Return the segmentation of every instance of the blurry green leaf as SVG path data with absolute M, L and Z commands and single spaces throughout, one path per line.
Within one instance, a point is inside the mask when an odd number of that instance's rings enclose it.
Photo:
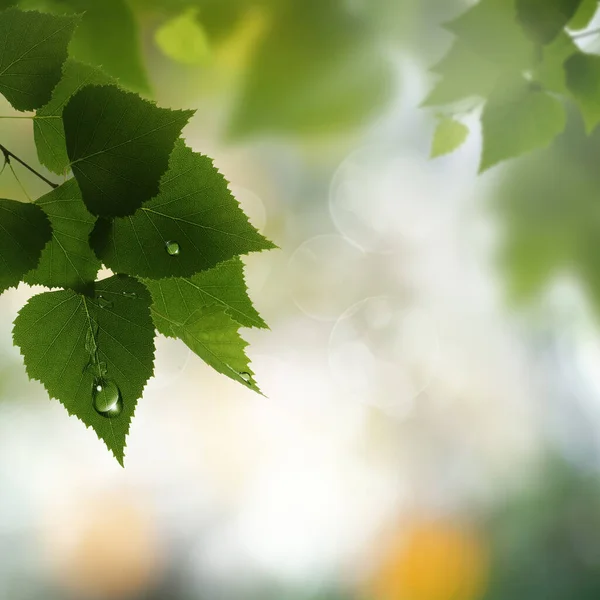
M 561 101 L 541 91 L 533 89 L 523 84 L 498 88 L 487 102 L 482 115 L 483 148 L 480 171 L 484 171 L 499 162 L 548 145 L 565 127 L 566 119 L 564 109 Z
M 575 31 L 585 29 L 589 24 L 597 12 L 598 6 L 598 0 L 582 0 L 576 13 L 568 24 L 568 28 Z
M 72 96 L 63 112 L 63 116 L 68 154 L 73 172 L 78 182 L 86 205 L 93 214 L 103 216 L 122 216 L 134 213 L 142 204 L 158 193 L 160 178 L 167 168 L 170 154 L 179 135 L 193 112 L 160 108 L 134 94 L 125 92 L 114 86 L 87 86 Z
M 259 132 L 308 133 L 336 132 L 360 125 L 386 101 L 389 93 L 390 70 L 389 65 L 362 22 L 354 17 L 336 0 L 307 0 L 303 2 L 282 3 L 275 11 L 270 29 L 256 50 L 231 119 L 229 131 L 235 138 Z
M 169 277 L 187 277 L 238 255 L 274 248 L 273 244 L 265 238 L 252 226 L 227 187 L 227 182 L 207 157 L 193 152 L 180 140 L 176 145 L 169 163 L 169 169 L 162 178 L 159 195 L 146 203 L 132 216 L 99 222 L 90 242 L 103 263 L 114 271 L 154 279 Z
M 41 285 L 52 288 L 62 288 L 81 289 L 87 284 L 94 281 L 101 265 L 89 245 L 88 238 L 95 224 L 95 219 L 85 208 L 76 179 L 71 179 L 53 191 L 37 200 L 36 204 L 48 215 L 52 228 L 52 238 L 43 251 L 37 268 L 25 276 L 24 281 L 31 285 Z
M 546 90 L 566 95 L 567 91 L 564 64 L 567 58 L 579 51 L 569 35 L 562 31 L 553 42 L 543 48 L 541 60 L 532 70 L 532 79 L 539 84 Z
M 503 71 L 494 64 L 482 57 L 461 40 L 457 40 L 448 53 L 441 61 L 432 67 L 431 71 L 442 77 L 429 94 L 421 106 L 438 106 L 453 103 L 474 96 L 485 98 L 494 88 Z
M 11 287 L 18 285 L 24 274 L 36 267 L 39 261 L 44 247 L 51 237 L 52 229 L 49 221 L 41 208 L 32 204 L 28 204 L 2 199 L 0 205 L 0 293 Z
M 455 20 L 447 24 L 446 28 L 456 34 L 460 41 L 468 45 L 470 49 L 484 59 L 496 64 L 499 69 L 518 72 L 529 67 L 535 54 L 534 46 L 527 38 L 523 30 L 517 22 L 515 0 L 482 0 Z
M 518 18 L 528 35 L 537 43 L 548 44 L 558 35 L 577 12 L 583 0 L 516 0 Z
M 210 45 L 204 30 L 200 25 L 197 16 L 197 11 L 192 9 L 185 12 L 166 23 L 156 31 L 155 38 L 157 44 L 165 55 L 178 62 L 193 65 L 205 63 L 210 56 Z
M 70 162 L 67 153 L 64 129 L 62 118 L 63 109 L 71 97 L 86 85 L 98 85 L 112 83 L 113 79 L 97 68 L 69 59 L 64 66 L 62 78 L 54 90 L 50 102 L 38 110 L 33 120 L 35 141 L 40 162 L 50 170 L 60 174 L 67 170 Z
M 17 110 L 34 110 L 49 101 L 53 89 L 61 78 L 63 64 L 67 57 L 67 47 L 79 18 L 77 16 L 63 17 L 42 14 L 35 12 L 24 12 L 11 8 L 0 14 L 0 40 L 3 40 L 3 50 L 0 56 L 0 91 Z
M 434 136 L 431 153 L 431 158 L 439 157 L 445 154 L 450 153 L 462 145 L 467 138 L 469 131 L 465 125 L 451 118 L 444 118 L 438 124 Z
M 227 314 L 241 326 L 248 327 L 266 328 L 267 326 L 254 307 L 248 295 L 243 272 L 243 262 L 238 258 L 220 263 L 212 269 L 203 271 L 188 279 L 172 278 L 156 281 L 146 280 L 145 283 L 153 298 L 154 318 L 158 329 L 165 335 L 172 337 L 177 335 L 171 328 L 171 323 L 183 323 L 190 318 L 197 307 L 217 305 L 224 309 Z M 160 313 L 167 318 L 160 321 Z
M 570 57 L 565 63 L 566 79 L 567 86 L 580 108 L 588 134 L 600 123 L 600 56 L 585 54 L 580 52 Z
M 20 312 L 15 322 L 13 333 L 14 343 L 20 347 L 29 376 L 43 384 L 51 397 L 58 399 L 72 415 L 77 416 L 87 427 L 92 427 L 122 465 L 123 465 L 125 441 L 138 399 L 153 372 L 155 331 L 150 312 L 150 295 L 141 283 L 126 277 L 116 276 L 97 283 L 94 297 L 83 296 L 72 291 L 49 292 L 33 297 Z M 123 406 L 121 415 L 110 418 L 102 417 L 93 407 L 94 389 L 99 381 L 110 381 L 120 389 Z

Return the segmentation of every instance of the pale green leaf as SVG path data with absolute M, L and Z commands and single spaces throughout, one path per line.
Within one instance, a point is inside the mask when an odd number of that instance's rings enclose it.
M 71 179 L 53 191 L 37 200 L 36 204 L 48 215 L 52 228 L 52 238 L 43 251 L 37 268 L 25 276 L 24 281 L 31 285 L 41 285 L 52 288 L 70 288 L 79 290 L 94 281 L 101 265 L 89 245 L 89 236 L 95 224 L 95 219 L 87 210 L 84 204 L 76 181 Z
M 63 115 L 68 154 L 73 172 L 78 181 L 86 205 L 93 214 L 103 216 L 122 216 L 134 213 L 142 204 L 158 193 L 160 178 L 166 170 L 175 142 L 194 111 L 172 110 L 160 108 L 132 93 L 128 93 L 113 86 L 88 86 L 83 88 L 72 97 L 63 111 Z
M 50 170 L 56 173 L 63 174 L 68 168 L 70 162 L 67 153 L 64 129 L 62 118 L 63 109 L 71 97 L 86 85 L 112 84 L 112 78 L 99 69 L 70 59 L 65 64 L 63 70 L 63 77 L 54 90 L 50 102 L 38 110 L 33 120 L 34 126 L 34 137 L 40 162 Z
M 70 290 L 44 293 L 32 298 L 20 312 L 14 324 L 13 341 L 21 349 L 28 375 L 42 383 L 51 397 L 59 400 L 71 415 L 78 417 L 86 426 L 92 427 L 122 465 L 124 457 L 124 449 L 131 420 L 146 383 L 153 373 L 155 331 L 150 312 L 150 295 L 142 284 L 130 278 L 117 276 L 96 283 L 94 297 L 82 295 Z M 97 413 L 93 405 L 93 391 L 99 380 L 112 382 L 119 388 L 124 408 L 119 416 L 108 418 Z
M 569 90 L 576 101 L 583 117 L 587 132 L 590 133 L 600 122 L 600 56 L 578 52 L 572 56 L 565 62 L 566 82 Z
M 159 280 L 146 280 L 145 283 L 153 298 L 154 317 L 157 328 L 162 334 L 171 337 L 176 336 L 172 329 L 171 323 L 183 323 L 189 319 L 198 306 L 220 305 L 232 319 L 244 327 L 266 328 L 267 326 L 254 307 L 248 295 L 243 272 L 243 264 L 239 257 L 219 264 L 214 268 L 199 273 L 188 279 L 174 278 Z M 165 315 L 168 320 L 160 320 L 159 314 Z
M 170 160 L 169 169 L 162 178 L 159 195 L 146 203 L 132 216 L 110 220 L 100 220 L 91 238 L 92 246 L 105 265 L 117 272 L 153 279 L 172 277 L 187 277 L 239 255 L 276 247 L 252 226 L 229 190 L 225 179 L 214 166 L 210 158 L 192 151 L 180 140 L 176 145 Z
M 482 115 L 483 148 L 480 171 L 483 171 L 503 160 L 518 156 L 535 149 L 547 146 L 565 128 L 566 120 L 564 108 L 560 100 L 543 92 L 522 84 L 498 88 L 487 102 Z
M 43 14 L 36 12 L 24 12 L 12 8 L 0 13 L 0 45 L 2 49 L 0 56 L 0 91 L 15 108 L 22 111 L 37 109 L 50 100 L 52 91 L 61 78 L 63 64 L 67 57 L 67 47 L 79 18 L 75 16 L 58 16 Z
M 548 44 L 557 36 L 575 15 L 580 7 L 582 0 L 516 0 L 517 16 L 519 21 L 531 39 L 540 44 Z
M 11 287 L 18 285 L 23 276 L 29 271 L 37 266 L 43 249 L 52 236 L 52 229 L 48 219 L 39 206 L 2 199 L 0 203 L 0 293 Z
M 598 0 L 582 0 L 578 10 L 568 24 L 568 28 L 575 31 L 586 29 L 594 17 L 598 9 Z
M 206 63 L 211 53 L 209 40 L 197 17 L 197 10 L 190 9 L 163 24 L 156 32 L 155 39 L 158 46 L 164 54 L 173 60 L 184 64 L 197 65 Z
M 451 118 L 444 118 L 438 123 L 433 140 L 431 154 L 432 159 L 452 152 L 462 145 L 467 138 L 469 131 L 465 125 Z

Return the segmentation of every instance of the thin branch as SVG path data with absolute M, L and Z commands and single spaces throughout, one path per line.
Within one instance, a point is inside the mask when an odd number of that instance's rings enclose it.
M 10 164 L 11 158 L 16 160 L 20 164 L 26 168 L 32 173 L 54 189 L 58 188 L 59 185 L 51 181 L 44 176 L 26 163 L 10 151 L 7 148 L 0 144 L 0 150 L 3 154 L 6 162 Z
M 590 30 L 581 32 L 582 33 L 577 33 L 570 35 L 574 39 L 579 39 L 594 35 L 600 34 L 600 28 Z

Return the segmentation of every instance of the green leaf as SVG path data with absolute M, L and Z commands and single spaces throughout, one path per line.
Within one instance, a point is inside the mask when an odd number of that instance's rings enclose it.
M 197 10 L 189 9 L 164 24 L 156 31 L 155 40 L 158 46 L 164 54 L 173 60 L 187 65 L 197 65 L 206 63 L 211 53 L 209 40 L 197 17 Z
M 495 64 L 497 69 L 519 72 L 529 67 L 535 55 L 533 45 L 517 22 L 515 0 L 483 0 L 453 21 L 447 24 L 446 28 L 456 34 L 461 41 L 470 47 L 471 51 L 479 55 L 481 59 L 487 60 Z
M 450 153 L 462 145 L 467 138 L 469 131 L 465 125 L 451 118 L 444 118 L 439 123 L 436 129 L 434 136 L 431 153 L 431 158 L 439 157 L 445 154 Z
M 587 132 L 590 133 L 600 122 L 600 56 L 582 53 L 580 52 L 570 57 L 565 63 L 566 83 L 568 88 L 578 105 L 584 120 Z
M 70 162 L 67 153 L 64 129 L 62 118 L 63 109 L 71 97 L 86 85 L 98 85 L 112 83 L 112 78 L 97 68 L 70 59 L 65 62 L 63 70 L 63 77 L 54 90 L 50 102 L 38 110 L 33 120 L 34 128 L 34 137 L 40 162 L 50 170 L 61 175 L 67 170 Z
M 547 146 L 565 128 L 566 120 L 564 108 L 560 100 L 543 92 L 520 83 L 512 86 L 498 88 L 486 103 L 482 116 L 483 151 L 480 168 L 480 173 L 503 160 L 518 156 L 535 149 Z
M 575 31 L 586 29 L 597 12 L 598 6 L 598 0 L 582 0 L 576 13 L 568 24 L 568 28 Z
M 254 374 L 249 366 L 249 360 L 244 351 L 248 344 L 239 334 L 239 326 L 221 307 L 214 305 L 196 310 L 188 320 L 179 326 L 172 323 L 173 330 L 180 339 L 198 356 L 217 371 L 253 390 L 260 393 L 253 378 Z
M 86 86 L 71 98 L 63 112 L 63 116 L 68 155 L 87 207 L 93 214 L 101 216 L 122 216 L 133 214 L 142 204 L 158 193 L 160 179 L 168 166 L 169 157 L 180 132 L 195 111 L 172 110 L 160 108 L 132 93 L 125 92 L 114 86 Z
M 52 229 L 49 221 L 41 208 L 32 204 L 28 204 L 2 199 L 0 203 L 0 293 L 11 287 L 18 285 L 23 275 L 37 266 L 44 247 L 51 237 Z
M 583 0 L 516 0 L 517 12 L 518 19 L 531 39 L 537 43 L 548 44 L 558 35 L 577 12 Z
M 494 88 L 498 79 L 503 74 L 503 70 L 496 64 L 491 62 L 472 50 L 470 46 L 458 39 L 445 57 L 430 70 L 441 77 L 421 106 L 438 106 L 453 103 L 473 96 L 485 98 Z
M 86 426 L 92 427 L 122 465 L 124 457 L 124 449 L 131 420 L 146 383 L 153 373 L 155 331 L 150 312 L 150 295 L 142 284 L 130 278 L 115 276 L 97 283 L 94 297 L 88 297 L 69 290 L 46 293 L 33 297 L 21 311 L 14 324 L 13 337 L 15 345 L 20 347 L 29 377 L 43 384 L 51 397 L 58 399 L 71 415 L 77 416 Z M 106 418 L 97 413 L 93 405 L 93 389 L 99 380 L 112 382 L 120 391 L 124 409 L 118 417 Z
M 151 90 L 142 58 L 140 38 L 136 21 L 128 2 L 123 0 L 68 0 L 72 9 L 83 14 L 81 23 L 74 35 L 69 49 L 71 56 L 82 62 L 101 67 L 109 75 L 118 79 L 120 84 L 135 91 L 145 93 Z
M 145 283 L 153 298 L 154 319 L 158 330 L 168 337 L 177 337 L 171 326 L 172 322 L 183 323 L 189 319 L 197 307 L 216 305 L 222 307 L 229 316 L 241 326 L 247 327 L 268 328 L 254 307 L 248 295 L 243 272 L 243 264 L 239 257 L 219 264 L 215 268 L 203 271 L 188 279 L 180 278 L 163 279 L 158 281 L 146 280 Z M 159 314 L 165 315 L 167 319 L 160 319 Z
M 176 145 L 170 160 L 169 169 L 162 179 L 158 196 L 147 203 L 130 217 L 99 221 L 91 239 L 92 246 L 103 263 L 116 272 L 153 279 L 172 277 L 187 277 L 239 255 L 276 247 L 252 226 L 227 187 L 227 181 L 214 166 L 210 158 L 193 152 L 180 140 Z
M 53 230 L 51 240 L 44 249 L 36 269 L 25 276 L 24 281 L 31 285 L 41 285 L 52 288 L 69 288 L 79 290 L 94 281 L 101 265 L 89 245 L 88 239 L 96 220 L 85 208 L 76 180 L 71 179 L 53 191 L 37 200 L 36 204 L 48 215 Z
M 546 90 L 562 94 L 567 94 L 566 79 L 565 74 L 564 63 L 570 56 L 579 51 L 569 35 L 562 31 L 554 40 L 553 42 L 543 48 L 541 57 L 541 61 L 537 63 L 532 71 L 532 80 L 538 83 Z
M 3 49 L 0 55 L 0 91 L 15 109 L 23 111 L 37 109 L 50 100 L 52 91 L 61 78 L 63 64 L 67 57 L 68 44 L 79 17 L 75 16 L 55 16 L 32 12 L 24 12 L 11 8 L 0 14 L 0 44 Z

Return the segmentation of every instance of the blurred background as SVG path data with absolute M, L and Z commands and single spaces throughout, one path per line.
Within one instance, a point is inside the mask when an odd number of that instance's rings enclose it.
M 17 349 L 11 346 L 12 319 L 34 290 L 23 286 L 0 297 L 0 596 L 9 600 L 145 599 L 150 600 L 506 600 L 598 599 L 600 592 L 600 349 L 600 223 L 597 211 L 599 134 L 587 138 L 576 116 L 553 146 L 476 176 L 481 148 L 477 115 L 465 117 L 473 133 L 459 152 L 429 160 L 435 115 L 418 107 L 434 82 L 427 69 L 447 51 L 453 37 L 439 26 L 468 7 L 466 0 L 25 0 L 20 6 L 51 11 L 88 11 L 70 49 L 77 59 L 101 65 L 124 85 L 168 107 L 196 107 L 198 112 L 183 134 L 191 148 L 212 156 L 254 224 L 282 249 L 246 258 L 249 292 L 272 331 L 245 331 L 262 398 L 212 371 L 177 341 L 158 338 L 156 371 L 133 419 L 124 471 L 95 437 L 27 377 Z M 1 143 L 37 166 L 30 120 L 1 120 Z M 23 199 L 47 193 L 40 182 L 18 171 L 24 191 L 6 169 L 0 180 L 1 197 Z M 2 100 L 0 115 L 14 114 Z

